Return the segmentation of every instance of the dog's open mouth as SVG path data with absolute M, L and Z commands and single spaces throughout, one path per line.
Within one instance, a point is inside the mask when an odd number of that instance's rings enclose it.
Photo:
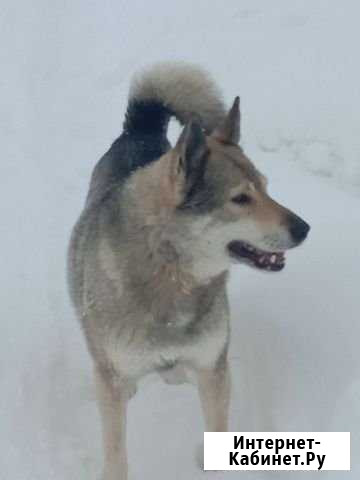
M 263 270 L 272 271 L 279 271 L 283 269 L 285 265 L 285 256 L 283 252 L 270 252 L 261 250 L 247 243 L 240 241 L 231 241 L 227 247 L 231 257 L 235 259 L 249 264 Z

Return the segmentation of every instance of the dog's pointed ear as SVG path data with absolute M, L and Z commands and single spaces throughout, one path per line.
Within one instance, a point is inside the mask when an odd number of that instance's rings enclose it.
M 212 136 L 222 142 L 227 143 L 238 144 L 240 139 L 240 121 L 241 117 L 240 112 L 240 99 L 238 95 L 234 101 L 234 102 L 227 115 L 221 124 L 216 128 L 212 134 Z
M 179 138 L 175 147 L 177 166 L 177 173 L 182 176 L 188 185 L 192 184 L 199 175 L 203 175 L 205 167 L 208 149 L 205 135 L 199 123 L 195 121 L 190 121 L 184 128 Z
M 177 198 L 176 203 L 178 207 L 190 204 L 195 197 L 202 192 L 203 185 L 203 181 L 208 158 L 208 147 L 206 141 L 206 137 L 199 123 L 192 119 L 184 128 L 172 152 L 172 160 L 170 166 L 170 181 Z

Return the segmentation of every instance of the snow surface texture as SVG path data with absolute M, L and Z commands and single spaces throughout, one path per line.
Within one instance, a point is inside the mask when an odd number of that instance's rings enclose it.
M 234 268 L 230 285 L 233 329 L 231 355 L 233 386 L 231 430 L 352 431 L 352 472 L 322 472 L 322 478 L 339 480 L 360 478 L 360 368 L 359 347 L 360 143 L 359 139 L 360 75 L 358 56 L 360 6 L 357 1 L 216 0 L 148 1 L 135 0 L 14 2 L 6 0 L 1 5 L 1 96 L 0 101 L 2 248 L 1 270 L 0 401 L 0 480 L 96 480 L 101 467 L 100 433 L 89 357 L 66 295 L 64 271 L 65 251 L 70 229 L 84 202 L 91 169 L 120 131 L 131 74 L 143 65 L 166 59 L 192 60 L 209 69 L 221 85 L 229 105 L 235 95 L 241 94 L 243 117 L 243 146 L 257 165 L 270 177 L 270 192 L 313 224 L 306 245 L 289 253 L 287 267 L 282 274 L 262 274 L 244 267 Z M 148 379 L 132 402 L 129 414 L 129 443 L 131 478 L 136 479 L 223 479 L 236 476 L 245 480 L 315 478 L 316 473 L 204 473 L 196 469 L 194 452 L 203 432 L 196 392 L 191 386 L 173 387 Z

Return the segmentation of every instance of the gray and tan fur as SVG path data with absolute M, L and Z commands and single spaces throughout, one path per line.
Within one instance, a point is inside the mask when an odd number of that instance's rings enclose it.
M 175 383 L 195 379 L 203 408 L 206 431 L 227 431 L 230 384 L 227 356 L 229 340 L 229 311 L 226 290 L 228 271 L 235 256 L 228 251 L 230 243 L 237 240 L 266 251 L 281 252 L 298 244 L 305 238 L 308 227 L 299 217 L 275 202 L 266 194 L 266 182 L 238 145 L 240 134 L 240 116 L 238 98 L 227 114 L 216 84 L 202 70 L 190 64 L 159 64 L 135 78 L 131 88 L 123 132 L 95 167 L 84 209 L 73 230 L 69 249 L 68 274 L 70 295 L 83 329 L 93 361 L 103 430 L 105 460 L 103 480 L 127 480 L 126 429 L 126 412 L 129 399 L 135 391 L 138 380 L 150 372 L 158 372 L 165 381 Z M 185 127 L 175 147 L 171 147 L 166 136 L 168 121 L 173 114 Z

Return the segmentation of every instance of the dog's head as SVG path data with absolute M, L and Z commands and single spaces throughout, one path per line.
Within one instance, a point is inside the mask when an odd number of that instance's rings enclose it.
M 239 100 L 237 97 L 224 122 L 217 127 L 210 136 L 205 136 L 199 124 L 194 121 L 185 126 L 175 147 L 149 168 L 148 172 L 153 180 L 148 186 L 152 185 L 151 201 L 148 188 L 146 209 L 151 209 L 153 213 L 163 210 L 189 233 L 191 240 L 187 247 L 194 250 L 194 256 L 203 256 L 205 261 L 215 261 L 221 270 L 221 264 L 231 259 L 263 270 L 276 271 L 283 269 L 285 262 L 284 251 L 300 244 L 306 237 L 310 228 L 308 224 L 297 215 L 275 201 L 266 192 L 266 179 L 255 167 L 238 144 L 240 137 L 240 123 Z

